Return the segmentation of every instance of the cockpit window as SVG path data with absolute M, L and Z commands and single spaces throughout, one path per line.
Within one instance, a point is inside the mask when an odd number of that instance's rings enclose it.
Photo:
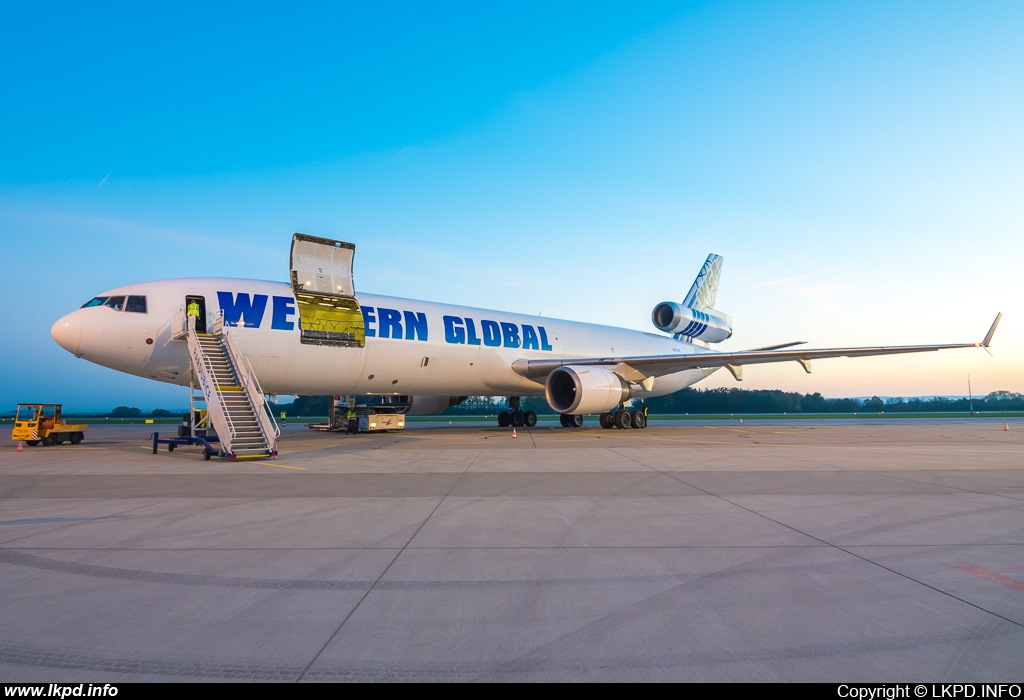
M 143 313 L 147 312 L 146 296 L 137 296 L 133 295 L 127 297 L 127 303 L 125 310 L 129 312 Z
M 108 297 L 96 297 L 83 304 L 81 308 L 85 308 L 103 305 L 106 301 Z
M 116 297 L 109 297 L 104 305 L 113 309 L 120 312 L 124 308 L 125 296 L 118 296 Z

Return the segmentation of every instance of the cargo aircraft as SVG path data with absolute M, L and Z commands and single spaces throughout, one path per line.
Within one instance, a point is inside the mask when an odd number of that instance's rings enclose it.
M 198 380 L 209 397 L 219 385 L 233 384 L 252 396 L 253 410 L 266 423 L 259 403 L 269 394 L 379 395 L 411 414 L 439 413 L 473 394 L 509 397 L 509 409 L 497 417 L 502 426 L 535 426 L 536 413 L 520 410 L 520 397 L 544 396 L 565 427 L 582 427 L 585 414 L 599 414 L 602 428 L 645 428 L 647 415 L 633 401 L 672 393 L 698 382 L 723 366 L 740 381 L 743 365 L 793 361 L 810 373 L 813 359 L 927 352 L 964 347 L 989 347 L 1001 313 L 979 343 L 806 349 L 801 341 L 724 353 L 710 348 L 734 334 L 730 316 L 714 308 L 723 258 L 710 254 L 682 302 L 666 301 L 654 306 L 651 319 L 659 334 L 578 322 L 355 292 L 352 274 L 354 244 L 295 233 L 292 240 L 290 283 L 214 278 L 174 279 L 128 285 L 105 291 L 53 324 L 52 337 L 74 356 L 125 373 L 188 387 Z M 211 337 L 225 336 L 223 355 L 210 351 Z M 224 379 L 219 365 L 234 365 L 234 374 Z M 235 395 L 223 394 L 225 416 Z

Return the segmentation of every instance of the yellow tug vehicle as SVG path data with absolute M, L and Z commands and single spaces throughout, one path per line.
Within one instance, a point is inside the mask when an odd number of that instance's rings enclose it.
M 23 441 L 29 446 L 36 446 L 41 443 L 46 446 L 58 445 L 68 441 L 75 445 L 80 443 L 88 429 L 87 425 L 70 425 L 63 422 L 61 415 L 62 404 L 26 403 L 19 404 L 12 433 L 12 440 Z

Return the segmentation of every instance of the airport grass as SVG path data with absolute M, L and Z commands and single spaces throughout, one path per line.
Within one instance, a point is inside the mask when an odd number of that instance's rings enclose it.
M 829 420 L 886 419 L 934 419 L 938 418 L 955 419 L 972 418 L 971 414 L 958 412 L 922 412 L 886 413 L 856 412 L 858 413 L 748 413 L 724 414 L 650 414 L 647 419 L 652 422 L 661 420 L 684 421 L 733 420 Z M 429 423 L 450 421 L 454 423 L 490 421 L 497 421 L 496 415 L 438 415 L 434 416 L 408 416 L 407 422 L 422 422 Z M 1013 412 L 998 412 L 976 413 L 973 418 L 1017 418 L 1024 417 L 1024 410 Z M 538 422 L 558 422 L 558 415 L 538 414 Z
M 964 412 L 908 412 L 874 413 L 868 412 L 846 413 L 748 413 L 726 414 L 650 414 L 648 418 L 650 422 L 667 421 L 722 421 L 743 419 L 748 420 L 870 420 L 965 419 L 1007 419 L 1024 417 L 1024 411 L 975 413 L 974 417 Z M 101 416 L 66 416 L 65 420 L 70 424 L 101 425 L 128 425 L 177 426 L 182 420 L 177 417 L 148 418 L 144 417 L 112 418 Z M 464 423 L 497 422 L 497 415 L 442 415 L 428 416 L 407 416 L 407 423 Z M 308 423 L 327 423 L 327 416 L 289 416 L 284 425 L 304 425 Z M 557 414 L 538 414 L 539 423 L 557 422 Z M 0 418 L 0 425 L 12 425 L 13 417 Z

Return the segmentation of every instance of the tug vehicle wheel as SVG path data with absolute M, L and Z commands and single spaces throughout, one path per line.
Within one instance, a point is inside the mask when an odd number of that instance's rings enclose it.
M 31 447 L 37 446 L 41 443 L 40 442 L 39 440 L 27 440 L 26 439 L 25 444 Z
M 84 436 L 82 432 L 75 432 L 71 434 L 70 439 L 71 444 L 76 445 L 82 442 Z

